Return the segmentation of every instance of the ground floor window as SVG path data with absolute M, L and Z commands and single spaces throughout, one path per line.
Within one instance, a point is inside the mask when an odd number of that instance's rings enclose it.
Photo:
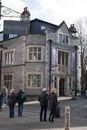
M 4 79 L 3 83 L 4 81 L 4 86 L 6 86 L 9 92 L 12 87 L 13 78 L 13 74 L 4 74 L 3 81 Z
M 28 74 L 28 87 L 31 87 L 36 88 L 41 87 L 41 74 Z

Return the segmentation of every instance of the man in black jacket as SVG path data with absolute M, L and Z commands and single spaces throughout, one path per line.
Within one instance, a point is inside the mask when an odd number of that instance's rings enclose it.
M 41 94 L 40 94 L 38 99 L 40 103 L 40 121 L 44 121 L 42 120 L 47 121 L 46 119 L 47 117 L 47 110 L 48 102 L 48 98 L 47 89 L 45 88 L 43 88 Z M 44 112 L 44 116 L 43 114 Z M 43 120 L 43 118 L 44 118 L 44 119 Z
M 26 97 L 22 98 L 25 93 L 24 93 L 22 89 L 20 89 L 17 95 L 16 102 L 17 100 L 18 106 L 18 116 L 21 117 L 22 117 L 24 106 L 25 105 L 23 105 L 26 100 Z

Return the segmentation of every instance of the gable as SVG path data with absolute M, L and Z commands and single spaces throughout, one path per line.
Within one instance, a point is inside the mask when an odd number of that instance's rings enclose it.
M 58 33 L 67 34 L 68 36 L 69 33 L 67 25 L 65 23 L 64 21 L 61 25 L 61 27 L 60 25 L 57 31 Z

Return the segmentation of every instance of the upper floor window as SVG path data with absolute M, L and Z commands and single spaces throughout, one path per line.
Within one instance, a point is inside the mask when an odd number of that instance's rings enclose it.
M 5 54 L 5 65 L 13 65 L 13 56 L 14 52 L 12 51 L 7 51 L 3 54 Z
M 41 47 L 33 46 L 31 47 L 29 47 L 29 60 L 36 61 L 41 61 L 42 49 Z
M 69 62 L 69 52 L 59 51 L 58 52 L 58 64 L 59 64 L 63 65 L 68 66 Z
M 68 43 L 68 36 L 63 34 L 59 34 L 59 43 Z

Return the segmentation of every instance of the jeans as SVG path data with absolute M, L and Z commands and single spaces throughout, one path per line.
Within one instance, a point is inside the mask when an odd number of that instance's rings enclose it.
M 40 121 L 42 121 L 43 120 L 42 117 L 44 116 L 44 121 L 46 121 L 47 111 L 47 106 L 42 106 L 41 104 L 40 116 Z M 43 114 L 44 114 L 45 115 L 43 115 Z
M 23 104 L 18 104 L 18 116 L 22 117 L 23 109 Z
M 14 117 L 14 106 L 12 105 L 13 106 L 9 106 L 9 116 L 10 118 Z
M 7 96 L 3 96 L 3 104 L 7 104 Z

